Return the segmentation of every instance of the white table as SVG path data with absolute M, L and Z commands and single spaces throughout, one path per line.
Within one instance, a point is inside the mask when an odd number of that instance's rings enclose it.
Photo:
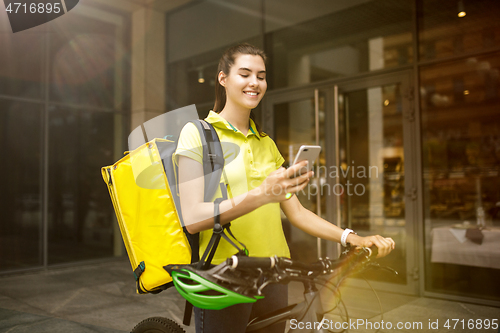
M 468 239 L 465 240 L 461 235 L 465 236 L 465 230 L 453 229 L 450 227 L 438 227 L 431 230 L 432 246 L 431 262 L 436 263 L 448 263 L 462 265 L 500 269 L 500 228 L 489 228 L 482 231 L 484 237 L 481 245 L 474 243 Z

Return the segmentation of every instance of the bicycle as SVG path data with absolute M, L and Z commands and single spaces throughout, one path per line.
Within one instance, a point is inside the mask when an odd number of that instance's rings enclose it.
M 263 288 L 271 283 L 280 283 L 287 284 L 293 281 L 301 281 L 304 286 L 304 301 L 286 307 L 260 317 L 254 318 L 248 323 L 246 332 L 252 332 L 285 320 L 295 321 L 296 325 L 291 325 L 288 332 L 301 333 L 310 332 L 319 333 L 326 332 L 329 327 L 325 327 L 324 314 L 329 313 L 334 309 L 325 310 L 319 296 L 320 292 L 316 286 L 318 284 L 325 286 L 338 296 L 338 300 L 334 306 L 342 305 L 346 315 L 340 315 L 344 321 L 349 321 L 347 310 L 340 296 L 339 287 L 343 280 L 357 271 L 370 267 L 386 269 L 397 274 L 393 269 L 381 266 L 371 260 L 376 256 L 376 251 L 369 248 L 354 248 L 345 250 L 339 258 L 334 260 L 327 258 L 309 264 L 282 257 L 272 257 L 264 258 L 241 256 L 233 256 L 222 263 L 207 270 L 198 270 L 194 264 L 186 265 L 169 265 L 164 267 L 176 282 L 176 287 L 181 295 L 196 306 L 213 309 L 220 309 L 236 303 L 253 302 L 264 296 L 262 292 Z M 169 333 L 180 333 L 185 331 L 176 322 L 167 318 L 153 317 L 144 320 L 135 327 L 132 333 L 160 332 Z M 323 276 L 328 279 L 323 281 Z

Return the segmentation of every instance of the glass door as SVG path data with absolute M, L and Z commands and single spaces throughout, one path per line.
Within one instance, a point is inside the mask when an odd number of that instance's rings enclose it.
M 401 72 L 394 74 L 380 75 L 366 78 L 319 85 L 315 87 L 296 88 L 266 95 L 263 116 L 263 127 L 276 142 L 286 161 L 284 166 L 288 167 L 301 144 L 318 144 L 322 146 L 322 151 L 313 181 L 305 191 L 298 196 L 304 206 L 329 221 L 343 228 L 349 227 L 362 236 L 377 234 L 393 238 L 397 245 L 392 254 L 382 259 L 380 263 L 395 268 L 399 273 L 398 277 L 384 271 L 371 271 L 366 275 L 377 289 L 410 294 L 417 294 L 419 274 L 416 256 L 417 214 L 417 172 L 416 147 L 410 72 Z M 337 257 L 339 252 L 339 246 L 331 242 L 321 241 L 291 226 L 283 215 L 283 223 L 293 258 L 306 261 L 313 261 L 322 256 Z M 359 285 L 367 286 L 362 280 Z
M 416 235 L 414 214 L 416 210 L 415 158 L 412 154 L 412 147 L 414 118 L 412 113 L 410 77 L 408 73 L 381 76 L 343 83 L 334 87 L 337 114 L 339 126 L 338 134 L 337 159 L 340 211 L 341 228 L 350 228 L 362 236 L 378 234 L 394 238 L 397 248 L 388 256 L 379 260 L 380 264 L 390 266 L 398 271 L 398 276 L 383 270 L 371 271 L 364 276 L 376 283 L 379 289 L 402 292 L 413 294 L 417 291 L 418 267 L 414 256 Z

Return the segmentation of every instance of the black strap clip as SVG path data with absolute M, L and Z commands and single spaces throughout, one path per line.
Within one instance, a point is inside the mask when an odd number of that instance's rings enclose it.
M 214 202 L 214 222 L 213 233 L 216 234 L 222 234 L 224 231 L 224 227 L 221 225 L 220 220 L 220 203 L 225 199 L 221 198 L 217 198 Z
M 138 281 L 140 277 L 145 270 L 145 262 L 143 261 L 142 260 L 138 266 L 137 266 L 133 272 L 135 277 L 136 281 Z

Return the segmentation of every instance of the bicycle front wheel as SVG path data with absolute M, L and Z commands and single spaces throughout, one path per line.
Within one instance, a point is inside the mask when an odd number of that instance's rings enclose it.
M 161 317 L 152 317 L 144 320 L 135 326 L 131 333 L 185 333 L 181 326 L 174 321 L 170 319 Z

